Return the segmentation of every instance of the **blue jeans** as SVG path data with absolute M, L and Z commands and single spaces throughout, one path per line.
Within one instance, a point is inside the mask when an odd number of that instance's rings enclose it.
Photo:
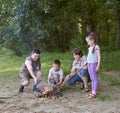
M 82 77 L 87 77 L 88 79 L 88 83 L 90 81 L 90 77 L 87 70 L 83 69 L 81 69 L 78 73 L 73 76 L 67 81 L 69 85 L 75 85 L 77 81 L 78 82 L 83 82 L 81 78 Z
M 75 83 L 79 81 L 80 82 L 82 82 L 82 80 L 78 74 L 76 74 L 73 76 L 67 81 L 70 86 L 73 85 L 77 84 Z
M 60 75 L 58 74 L 56 74 L 56 76 L 55 74 L 53 78 L 50 78 L 50 83 L 53 84 L 57 84 L 55 78 L 54 79 L 55 75 L 58 79 L 60 79 Z

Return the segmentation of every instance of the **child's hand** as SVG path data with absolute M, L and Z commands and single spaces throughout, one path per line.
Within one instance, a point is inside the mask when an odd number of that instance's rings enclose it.
M 68 74 L 65 79 L 66 81 L 70 78 L 70 74 Z
M 96 72 L 100 71 L 99 70 L 99 66 L 96 67 Z
M 71 73 L 75 73 L 77 70 L 78 69 L 75 68 L 71 69 Z

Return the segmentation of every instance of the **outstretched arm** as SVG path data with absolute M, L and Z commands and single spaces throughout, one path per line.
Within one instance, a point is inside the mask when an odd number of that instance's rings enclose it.
M 25 61 L 25 63 L 30 74 L 34 80 L 35 84 L 37 84 L 37 78 L 33 70 L 32 63 L 31 61 Z

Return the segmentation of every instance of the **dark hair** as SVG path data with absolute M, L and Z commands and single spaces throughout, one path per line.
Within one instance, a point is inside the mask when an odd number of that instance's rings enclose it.
M 39 49 L 34 49 L 34 51 L 33 49 L 31 53 L 34 54 L 34 53 L 39 54 L 41 53 Z
M 94 40 L 95 44 L 96 42 L 96 36 L 94 32 L 91 32 L 88 36 L 90 40 Z
M 72 54 L 79 55 L 81 58 L 83 55 L 82 50 L 79 48 L 75 48 L 72 52 Z
M 54 64 L 60 65 L 61 64 L 60 61 L 56 59 L 55 61 L 54 59 Z
M 86 37 L 90 39 L 88 40 L 94 40 L 95 44 L 96 42 L 96 36 L 94 32 L 92 32 Z M 95 50 L 96 43 L 92 50 L 92 54 L 93 52 L 94 54 Z

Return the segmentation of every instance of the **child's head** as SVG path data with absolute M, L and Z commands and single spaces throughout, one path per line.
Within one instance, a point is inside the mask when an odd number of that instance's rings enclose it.
M 75 59 L 79 61 L 80 59 L 83 55 L 82 50 L 79 48 L 75 48 L 72 52 L 73 55 Z
M 93 54 L 95 50 L 96 40 L 96 36 L 94 32 L 91 32 L 86 38 L 86 42 L 89 44 L 87 45 L 94 46 L 92 52 Z
M 96 37 L 94 32 L 91 32 L 86 38 L 86 43 L 87 41 L 88 45 L 92 46 L 96 44 Z
M 60 61 L 58 60 L 54 60 L 53 66 L 54 70 L 54 71 L 58 71 L 60 68 Z

